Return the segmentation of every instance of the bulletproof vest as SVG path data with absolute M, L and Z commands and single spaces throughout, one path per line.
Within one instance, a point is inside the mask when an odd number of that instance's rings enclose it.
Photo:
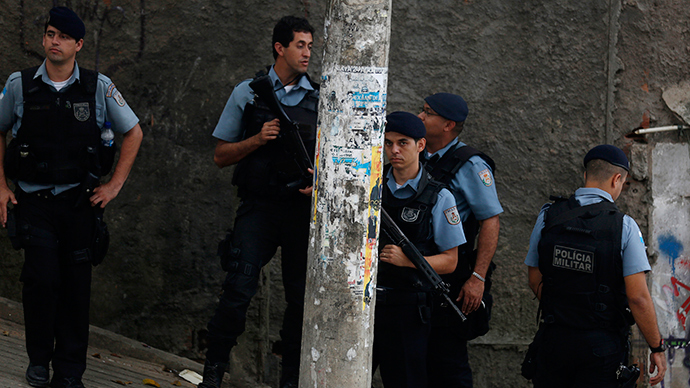
M 80 80 L 69 86 L 61 92 L 54 91 L 39 78 L 33 79 L 38 67 L 22 70 L 22 82 L 24 105 L 24 112 L 21 125 L 7 152 L 19 156 L 6 160 L 10 165 L 8 170 L 14 172 L 14 179 L 43 184 L 66 184 L 82 182 L 89 169 L 94 169 L 98 158 L 97 152 L 100 141 L 100 131 L 96 122 L 96 113 L 95 96 L 98 72 L 80 68 Z M 96 175 L 100 175 L 100 171 L 94 171 Z
M 582 329 L 602 328 L 616 330 L 626 327 L 626 314 L 627 302 L 623 277 L 621 250 L 622 227 L 624 214 L 619 211 L 615 204 L 607 201 L 581 207 L 573 195 L 568 200 L 560 199 L 551 205 L 545 216 L 545 224 L 538 247 L 539 259 L 539 269 L 542 274 L 542 286 L 540 307 L 544 323 Z
M 297 191 L 311 182 L 303 182 L 299 166 L 287 149 L 281 130 L 281 135 L 276 139 L 270 141 L 253 152 L 239 162 L 234 173 L 233 182 L 238 188 L 238 193 L 241 198 L 292 199 L 304 197 Z M 298 124 L 298 130 L 307 151 L 313 161 L 316 139 L 316 131 L 318 108 L 319 84 L 311 83 L 315 90 L 308 92 L 300 103 L 294 107 L 281 104 L 290 119 Z M 245 133 L 244 140 L 259 133 L 264 123 L 272 120 L 277 117 L 259 97 L 255 96 L 245 107 L 242 120 Z
M 459 170 L 471 157 L 477 155 L 486 161 L 493 171 L 495 171 L 495 163 L 490 157 L 478 150 L 469 146 L 457 144 L 450 149 L 439 159 L 429 159 L 424 163 L 424 167 L 435 180 L 448 186 Z M 466 245 L 460 246 L 458 251 L 474 249 L 474 242 L 479 228 L 479 224 L 472 212 L 466 221 L 463 222 L 463 227 L 467 241 Z
M 439 253 L 435 243 L 431 224 L 432 218 L 432 210 L 438 199 L 439 193 L 445 186 L 433 180 L 427 173 L 423 173 L 417 190 L 417 194 L 409 198 L 401 199 L 394 197 L 385 181 L 382 186 L 382 206 L 407 238 L 413 243 L 423 256 L 431 256 Z M 400 267 L 380 261 L 377 281 L 377 285 L 385 287 L 398 288 L 409 288 L 422 289 L 426 286 L 422 282 L 417 270 L 413 268 Z M 380 233 L 379 249 L 393 243 L 383 229 Z M 383 175 L 387 176 L 390 164 L 384 170 Z
M 495 171 L 495 163 L 490 157 L 478 150 L 466 145 L 461 145 L 458 143 L 451 148 L 439 159 L 429 159 L 424 163 L 424 167 L 435 180 L 448 186 L 459 170 L 471 157 L 478 155 Z M 479 230 L 479 223 L 475 217 L 474 213 L 470 213 L 467 219 L 462 223 L 465 236 L 467 242 L 458 247 L 458 264 L 454 272 L 450 274 L 446 274 L 441 276 L 444 281 L 451 286 L 451 290 L 454 294 L 456 290 L 458 293 L 460 288 L 469 277 L 473 270 L 475 258 L 474 256 L 475 240 Z

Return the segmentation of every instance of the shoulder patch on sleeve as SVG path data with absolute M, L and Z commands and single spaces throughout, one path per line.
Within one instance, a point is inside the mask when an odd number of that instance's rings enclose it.
M 445 210 L 444 209 L 444 214 L 446 218 L 446 219 L 450 225 L 458 225 L 461 221 L 459 213 L 456 206 L 454 206 Z
M 112 97 L 113 95 L 113 93 L 116 88 L 114 84 L 115 83 L 110 83 L 107 89 L 106 96 L 107 97 Z
M 2 92 L 0 92 L 0 100 L 2 100 L 3 99 L 5 95 L 7 90 L 6 88 L 7 87 L 3 88 Z
M 493 179 L 491 174 L 490 169 L 487 168 L 479 172 L 478 174 L 482 182 L 485 186 L 490 187 L 493 183 Z
M 121 93 L 115 88 L 113 92 L 113 97 L 116 102 L 120 107 L 124 107 L 126 103 Z

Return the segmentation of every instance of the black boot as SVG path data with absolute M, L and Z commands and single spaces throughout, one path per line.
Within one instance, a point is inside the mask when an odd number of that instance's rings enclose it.
M 58 378 L 54 376 L 50 386 L 53 388 L 85 388 L 80 378 L 74 377 L 70 377 Z
M 48 387 L 49 383 L 49 371 L 45 366 L 35 365 L 31 363 L 30 364 L 27 369 L 25 376 L 27 381 L 30 386 L 35 387 Z
M 203 377 L 203 382 L 198 385 L 198 388 L 220 388 L 222 383 L 225 370 L 228 364 L 224 363 L 211 363 L 208 361 L 206 361 L 204 366 Z

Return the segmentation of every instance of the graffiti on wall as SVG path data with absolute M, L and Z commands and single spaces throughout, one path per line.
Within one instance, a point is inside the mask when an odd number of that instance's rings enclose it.
M 661 298 L 656 298 L 658 319 L 662 336 L 668 348 L 667 357 L 669 368 L 665 381 L 673 381 L 673 365 L 680 360 L 684 368 L 690 371 L 690 352 L 689 348 L 690 341 L 688 316 L 690 312 L 690 258 L 684 255 L 684 246 L 677 236 L 667 233 L 659 236 L 657 242 L 661 261 L 655 267 L 655 271 L 658 271 L 656 279 L 667 279 L 661 283 Z

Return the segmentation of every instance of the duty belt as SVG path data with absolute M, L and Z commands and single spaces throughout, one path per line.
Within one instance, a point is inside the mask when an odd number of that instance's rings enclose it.
M 401 290 L 382 287 L 376 287 L 376 303 L 384 305 L 428 305 L 430 296 L 428 292 L 408 290 Z
M 74 200 L 79 194 L 78 188 L 77 187 L 70 189 L 63 192 L 57 194 L 53 194 L 51 189 L 45 189 L 36 191 L 29 193 L 22 191 L 22 196 L 37 198 L 44 199 L 42 200 L 57 201 Z

